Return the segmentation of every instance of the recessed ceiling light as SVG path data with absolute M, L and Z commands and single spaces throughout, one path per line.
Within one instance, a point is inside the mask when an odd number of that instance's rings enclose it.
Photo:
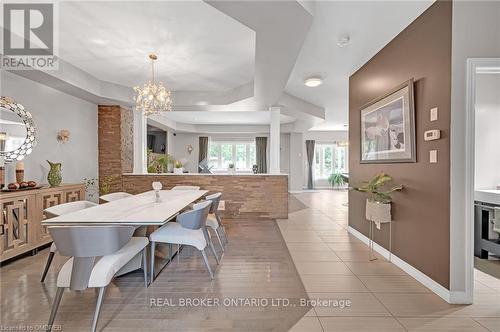
M 309 87 L 316 87 L 322 84 L 323 82 L 323 80 L 319 77 L 312 77 L 310 78 L 309 78 L 304 81 L 304 85 L 308 86 Z
M 347 47 L 350 42 L 350 36 L 346 34 L 341 36 L 340 36 L 337 41 L 337 46 L 341 48 Z

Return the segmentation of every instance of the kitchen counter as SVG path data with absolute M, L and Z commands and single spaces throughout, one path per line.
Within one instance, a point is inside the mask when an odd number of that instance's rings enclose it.
M 224 172 L 225 173 L 215 173 L 211 174 L 205 173 L 185 173 L 181 174 L 167 173 L 126 173 L 122 174 L 125 176 L 288 176 L 288 174 L 280 173 L 280 174 L 258 173 L 256 174 L 248 172 L 249 173 L 236 173 L 232 174 Z
M 491 204 L 498 205 L 500 206 L 500 190 L 496 190 L 492 189 L 490 190 L 486 189 L 483 189 L 479 190 L 475 190 L 474 200 L 477 201 Z
M 203 190 L 207 190 L 211 193 L 221 192 L 225 207 L 221 213 L 224 218 L 279 219 L 288 219 L 288 176 L 284 174 L 201 174 L 196 173 L 174 174 L 170 173 L 164 174 L 128 174 L 122 175 L 122 190 L 132 194 L 136 194 L 151 190 L 152 182 L 161 182 L 164 189 L 170 189 L 177 185 L 199 186 Z

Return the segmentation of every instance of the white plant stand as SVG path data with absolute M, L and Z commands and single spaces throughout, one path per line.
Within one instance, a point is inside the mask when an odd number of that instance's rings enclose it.
M 374 232 L 373 228 L 373 224 L 377 224 L 377 225 L 380 230 L 380 225 L 384 223 L 389 223 L 389 261 L 391 260 L 392 250 L 392 224 L 391 207 L 391 203 L 383 203 L 372 201 L 367 198 L 366 205 L 366 219 L 370 222 L 369 235 L 369 244 L 370 248 L 369 253 L 369 260 L 372 261 L 377 259 L 373 254 L 373 237 Z

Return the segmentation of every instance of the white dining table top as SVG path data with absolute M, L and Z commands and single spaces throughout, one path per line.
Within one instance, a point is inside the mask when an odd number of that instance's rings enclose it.
M 155 191 L 150 191 L 85 209 L 48 219 L 42 222 L 43 226 L 58 225 L 74 225 L 97 224 L 134 225 L 163 225 L 178 214 L 182 210 L 209 192 L 205 190 L 179 190 L 175 191 L 167 190 L 162 190 L 160 193 L 160 202 L 155 202 Z

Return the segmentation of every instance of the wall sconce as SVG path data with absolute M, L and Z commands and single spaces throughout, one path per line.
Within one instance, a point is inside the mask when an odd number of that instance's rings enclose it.
M 187 148 L 188 153 L 191 154 L 193 150 L 193 148 L 191 144 L 189 144 Z
M 63 143 L 63 144 L 68 142 L 70 138 L 70 131 L 65 129 L 58 131 L 57 138 L 58 142 Z

